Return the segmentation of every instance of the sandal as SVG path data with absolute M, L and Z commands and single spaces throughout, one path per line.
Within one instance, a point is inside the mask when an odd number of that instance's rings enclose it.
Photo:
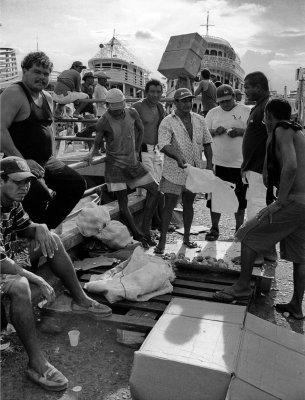
M 102 318 L 111 316 L 112 312 L 111 308 L 105 305 L 101 304 L 94 300 L 92 300 L 91 305 L 87 306 L 82 306 L 78 304 L 73 300 L 72 299 L 71 305 L 71 309 L 73 313 L 78 314 L 87 314 L 88 316 L 92 315 L 93 316 L 97 316 Z
M 157 246 L 154 248 L 154 253 L 157 254 L 163 255 L 165 250 L 165 248 L 161 248 Z
M 156 246 L 157 244 L 157 242 L 150 236 L 152 235 L 145 235 L 144 238 L 143 238 L 150 247 L 152 246 Z
M 208 233 L 206 233 L 205 238 L 206 241 L 216 241 L 219 237 L 219 233 L 218 229 L 212 227 Z
M 198 246 L 198 244 L 196 242 L 188 240 L 184 240 L 183 243 L 183 244 L 189 248 L 197 248 Z
M 43 373 L 45 374 L 40 374 L 30 367 L 28 367 L 26 371 L 29 378 L 34 382 L 38 384 L 42 387 L 47 390 L 56 391 L 60 391 L 65 390 L 68 386 L 68 379 L 59 371 L 55 367 L 48 363 L 48 369 Z

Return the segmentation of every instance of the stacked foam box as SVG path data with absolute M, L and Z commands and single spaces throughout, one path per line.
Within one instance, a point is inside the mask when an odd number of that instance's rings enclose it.
M 295 400 L 305 399 L 305 340 L 303 336 L 274 325 L 247 313 L 245 307 L 186 299 L 176 298 L 169 305 L 148 336 L 135 356 L 130 382 L 131 393 L 134 400 L 274 400 L 280 399 Z
M 189 34 L 181 35 L 171 37 L 158 67 L 158 71 L 169 79 L 174 79 L 180 77 L 184 77 L 195 78 L 197 75 L 200 68 L 201 62 L 207 47 L 207 42 L 197 33 L 193 33 Z

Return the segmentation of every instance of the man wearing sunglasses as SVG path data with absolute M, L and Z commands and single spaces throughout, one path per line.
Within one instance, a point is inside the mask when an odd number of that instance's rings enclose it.
M 192 248 L 198 247 L 195 242 L 190 241 L 190 230 L 194 214 L 193 205 L 195 194 L 185 189 L 186 178 L 186 174 L 184 170 L 186 164 L 202 168 L 203 164 L 202 159 L 202 147 L 207 161 L 207 168 L 212 170 L 212 153 L 211 146 L 212 138 L 206 124 L 204 117 L 192 112 L 192 105 L 194 96 L 188 88 L 178 88 L 174 95 L 174 100 L 175 110 L 169 115 L 162 120 L 159 129 L 158 140 L 160 151 L 164 153 L 164 165 L 159 190 L 164 193 L 165 201 L 165 206 L 162 213 L 161 222 L 161 233 L 159 242 L 155 249 L 155 254 L 163 254 L 166 241 L 166 233 L 171 220 L 172 212 L 177 203 L 179 196 L 182 195 L 183 209 L 184 233 L 183 241 L 186 246 Z

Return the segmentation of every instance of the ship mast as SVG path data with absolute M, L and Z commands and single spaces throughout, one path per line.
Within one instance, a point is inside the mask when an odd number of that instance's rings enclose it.
M 212 24 L 209 24 L 209 10 L 207 13 L 207 20 L 206 24 L 202 24 L 199 26 L 205 26 L 206 28 L 206 36 L 210 35 L 209 34 L 209 27 L 212 26 L 216 26 Z
M 112 38 L 110 46 L 111 46 L 111 59 L 113 56 L 113 52 L 115 37 L 115 30 L 114 28 L 113 37 L 114 38 Z

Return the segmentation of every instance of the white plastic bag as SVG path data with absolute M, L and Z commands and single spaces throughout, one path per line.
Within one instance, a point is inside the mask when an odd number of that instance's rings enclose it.
M 95 236 L 99 239 L 105 244 L 112 249 L 121 249 L 127 246 L 128 244 L 133 243 L 133 239 L 130 234 L 126 226 L 120 222 L 115 220 L 111 220 L 111 221 L 107 223 L 105 227 Z
M 110 220 L 110 215 L 107 209 L 103 206 L 99 206 L 94 203 L 88 203 L 82 210 L 78 215 L 76 220 L 76 224 L 79 230 L 82 235 L 88 237 L 93 236 L 97 236 L 111 219 Z
M 159 257 L 155 256 L 147 255 L 141 247 L 137 247 L 130 258 L 122 263 L 101 275 L 91 275 L 90 282 L 85 284 L 85 289 L 92 293 L 103 293 L 107 300 L 111 303 L 125 299 L 132 301 L 147 301 L 151 298 L 160 295 L 172 292 L 173 288 L 171 282 L 175 277 L 172 268 L 169 263 Z
M 214 184 L 215 178 L 214 172 L 210 170 L 197 168 L 189 165 L 184 169 L 187 175 L 186 184 L 186 189 L 187 189 L 194 193 L 208 193 L 212 192 Z
M 239 203 L 235 193 L 235 184 L 222 180 L 216 176 L 215 178 L 214 186 L 212 192 L 211 204 L 211 208 L 212 212 L 223 213 L 236 213 L 239 207 Z

